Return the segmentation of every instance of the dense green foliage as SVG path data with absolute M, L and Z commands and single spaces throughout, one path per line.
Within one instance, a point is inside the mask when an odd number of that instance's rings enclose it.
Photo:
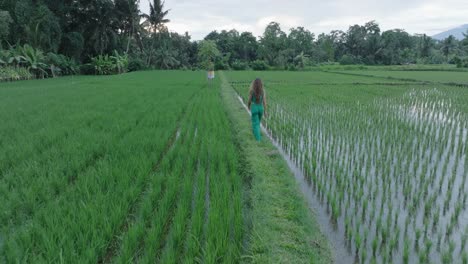
M 411 35 L 400 29 L 382 31 L 374 20 L 362 25 L 352 25 L 346 32 L 338 30 L 316 36 L 304 27 L 291 28 L 289 32 L 284 32 L 278 23 L 272 21 L 258 38 L 249 32 L 240 32 L 233 30 L 209 33 L 204 39 L 214 42 L 219 52 L 207 66 L 207 59 L 199 56 L 198 41 L 192 41 L 189 34 L 180 34 L 169 32 L 166 26 L 170 12 L 164 8 L 164 2 L 157 0 L 150 1 L 150 14 L 143 14 L 139 8 L 140 0 L 59 1 L 5 0 L 0 3 L 0 48 L 6 49 L 27 44 L 45 53 L 61 54 L 81 64 L 89 63 L 97 56 L 111 56 L 116 52 L 127 55 L 132 70 L 147 68 L 166 69 L 186 69 L 200 67 L 205 68 L 228 69 L 232 68 L 238 70 L 250 68 L 261 70 L 272 68 L 294 70 L 303 69 L 307 66 L 323 63 L 382 65 L 409 64 L 432 64 L 451 63 L 463 67 L 468 67 L 468 37 L 459 42 L 452 36 L 442 41 L 436 41 L 425 35 Z
M 464 263 L 456 260 L 467 259 L 468 223 L 463 219 L 467 215 L 468 187 L 466 174 L 468 170 L 468 90 L 460 85 L 468 83 L 468 75 L 464 72 L 373 71 L 363 70 L 343 73 L 313 72 L 230 72 L 227 77 L 245 101 L 251 80 L 256 76 L 264 79 L 269 105 L 269 117 L 264 124 L 272 135 L 282 146 L 311 183 L 311 187 L 325 206 L 325 210 L 336 227 L 337 237 L 344 237 L 359 263 L 428 263 L 428 255 L 434 263 Z M 442 84 L 449 82 L 450 86 Z
M 279 23 L 271 22 L 257 42 L 254 38 L 247 38 L 250 33 L 239 33 L 235 30 L 210 33 L 205 39 L 214 40 L 217 44 L 219 49 L 230 65 L 237 61 L 245 61 L 250 63 L 257 59 L 263 60 L 270 66 L 280 69 L 301 69 L 308 65 L 328 62 L 338 62 L 344 65 L 356 64 L 379 65 L 412 64 L 435 64 L 448 63 L 457 64 L 461 67 L 466 66 L 459 60 L 464 61 L 468 56 L 468 37 L 462 41 L 458 41 L 452 36 L 441 42 L 436 41 L 425 35 L 411 35 L 402 30 L 389 30 L 382 32 L 379 26 L 374 20 L 363 25 L 352 25 L 346 32 L 337 30 L 327 34 L 321 34 L 317 36 L 302 27 L 292 28 L 288 33 L 281 30 Z
M 139 0 L 129 1 L 125 0 L 73 1 L 51 1 L 45 0 L 37 1 L 25 0 L 17 1 L 5 0 L 0 3 L 0 49 L 10 49 L 27 44 L 44 53 L 62 54 L 80 64 L 90 63 L 94 60 L 103 61 L 103 56 L 114 56 L 115 52 L 128 55 L 128 63 L 133 65 L 132 70 L 147 68 L 159 68 L 163 69 L 182 68 L 189 68 L 196 63 L 197 44 L 190 41 L 190 36 L 169 32 L 164 24 L 170 21 L 166 18 L 168 11 L 164 9 L 164 3 L 156 0 L 151 3 L 150 14 L 142 14 L 139 9 Z M 122 65 L 110 58 L 113 65 L 108 67 L 114 69 L 104 71 L 116 73 L 120 71 Z M 94 72 L 104 72 L 97 68 L 94 62 Z
M 27 44 L 23 46 L 18 46 L 15 48 L 11 48 L 7 50 L 0 50 L 0 72 L 4 73 L 0 79 L 0 81 L 9 80 L 18 80 L 29 79 L 35 77 L 43 78 L 48 76 L 53 77 L 60 75 L 69 75 L 77 72 L 77 67 L 75 61 L 63 55 L 58 55 L 54 53 L 49 53 L 45 54 L 40 50 L 34 48 Z

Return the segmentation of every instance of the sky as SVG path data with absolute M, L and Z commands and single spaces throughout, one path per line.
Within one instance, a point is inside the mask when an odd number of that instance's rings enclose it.
M 375 20 L 383 30 L 399 28 L 411 33 L 423 33 L 431 35 L 468 23 L 468 0 L 324 0 L 320 1 L 314 0 L 229 0 L 166 0 L 165 7 L 170 10 L 168 17 L 171 21 L 167 25 L 170 31 L 181 33 L 189 32 L 193 40 L 200 40 L 213 30 L 229 30 L 234 28 L 241 32 L 246 31 L 252 32 L 256 37 L 261 36 L 266 26 L 272 21 L 279 22 L 283 31 L 288 32 L 291 27 L 302 26 L 316 34 L 327 33 L 336 29 L 346 31 L 350 25 L 358 24 L 363 25 L 366 21 Z M 141 11 L 148 14 L 149 7 L 148 0 L 141 0 Z

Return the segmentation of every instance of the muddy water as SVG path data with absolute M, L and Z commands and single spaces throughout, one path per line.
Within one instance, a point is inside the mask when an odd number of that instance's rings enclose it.
M 341 263 L 345 264 L 356 263 L 358 262 L 344 238 L 344 227 L 337 226 L 330 218 L 328 211 L 328 206 L 324 203 L 319 201 L 319 197 L 315 193 L 311 184 L 307 180 L 303 172 L 295 164 L 291 159 L 291 155 L 286 152 L 278 141 L 274 139 L 264 126 L 262 124 L 262 130 L 268 137 L 273 144 L 278 150 L 281 155 L 286 161 L 290 169 L 293 173 L 297 182 L 299 183 L 301 191 L 306 199 L 309 206 L 313 211 L 322 231 L 329 241 L 332 248 L 332 253 L 334 256 L 335 263 Z M 242 99 L 238 94 L 239 100 L 247 112 L 250 112 Z

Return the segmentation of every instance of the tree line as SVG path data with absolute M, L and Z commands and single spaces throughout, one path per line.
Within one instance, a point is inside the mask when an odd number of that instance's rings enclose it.
M 284 32 L 278 23 L 272 22 L 267 26 L 263 34 L 258 40 L 249 32 L 240 33 L 235 30 L 217 32 L 213 31 L 204 38 L 215 42 L 223 57 L 218 67 L 223 68 L 257 60 L 264 60 L 268 66 L 279 68 L 302 68 L 306 66 L 320 63 L 337 62 L 345 64 L 388 65 L 413 64 L 434 64 L 467 62 L 468 50 L 468 31 L 463 40 L 458 42 L 452 35 L 442 41 L 437 41 L 424 34 L 418 34 L 412 35 L 401 29 L 382 31 L 376 21 L 371 21 L 362 25 L 354 25 L 349 27 L 347 31 L 335 30 L 327 34 L 323 33 L 317 36 L 303 27 L 292 28 L 288 33 Z
M 120 72 L 122 67 L 134 70 L 147 68 L 162 69 L 191 69 L 199 67 L 221 69 L 297 69 L 320 63 L 387 65 L 415 63 L 429 64 L 452 63 L 468 67 L 468 36 L 460 42 L 451 36 L 441 42 L 423 34 L 412 35 L 401 29 L 382 31 L 374 20 L 362 25 L 351 25 L 347 31 L 335 30 L 327 34 L 322 33 L 317 36 L 303 27 L 292 28 L 287 32 L 283 31 L 278 23 L 272 22 L 266 27 L 262 36 L 256 37 L 250 32 L 238 32 L 236 29 L 210 32 L 202 41 L 193 41 L 188 33 L 180 34 L 169 31 L 167 27 L 169 10 L 165 9 L 163 0 L 151 0 L 149 14 L 143 13 L 140 9 L 140 0 L 2 0 L 0 5 L 0 64 L 5 67 L 30 67 L 34 64 L 39 69 L 32 74 L 54 75 L 54 69 L 59 69 L 63 72 L 105 73 Z M 35 50 L 36 57 L 30 58 L 22 51 L 31 49 Z M 36 59 L 34 63 L 27 62 Z

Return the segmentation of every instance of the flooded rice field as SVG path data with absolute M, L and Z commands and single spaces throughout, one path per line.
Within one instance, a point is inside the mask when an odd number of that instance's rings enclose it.
M 467 263 L 468 217 L 467 203 L 468 187 L 466 180 L 468 172 L 468 122 L 466 108 L 461 102 L 468 98 L 468 90 L 460 88 L 450 91 L 430 86 L 404 87 L 340 86 L 306 86 L 292 87 L 285 84 L 270 84 L 266 81 L 266 88 L 269 93 L 269 116 L 264 125 L 274 141 L 284 150 L 286 156 L 300 172 L 295 175 L 301 175 L 307 183 L 306 189 L 300 184 L 306 197 L 310 191 L 312 207 L 318 214 L 318 219 L 335 249 L 338 263 L 350 263 L 349 256 L 357 263 Z M 246 94 L 246 88 L 241 85 L 233 85 L 241 95 Z M 341 243 L 348 253 L 340 253 Z M 319 220 L 324 215 L 328 223 Z M 291 93 L 303 95 L 295 98 Z M 354 88 L 355 96 L 350 92 Z

